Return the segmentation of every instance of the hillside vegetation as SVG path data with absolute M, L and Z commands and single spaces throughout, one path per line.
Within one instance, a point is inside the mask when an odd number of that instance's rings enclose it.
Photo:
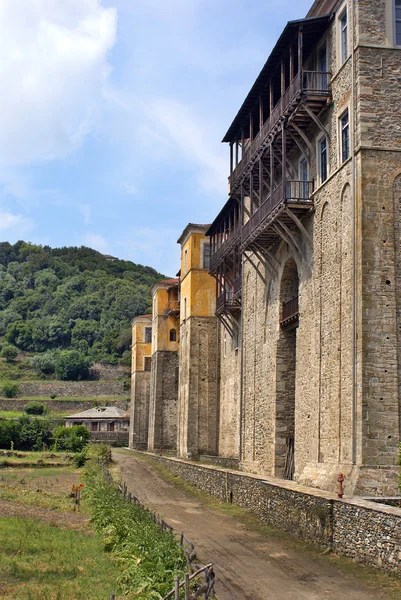
M 6 242 L 0 243 L 0 342 L 4 359 L 11 346 L 28 353 L 41 353 L 37 367 L 45 366 L 42 372 L 46 374 L 46 362 L 50 365 L 50 372 L 58 353 L 73 349 L 90 362 L 101 361 L 129 363 L 129 348 L 131 341 L 130 321 L 137 315 L 150 312 L 151 304 L 149 288 L 164 276 L 152 268 L 121 260 L 107 260 L 101 253 L 86 247 L 68 247 L 52 249 L 20 241 L 13 245 Z M 9 360 L 13 360 L 12 351 Z

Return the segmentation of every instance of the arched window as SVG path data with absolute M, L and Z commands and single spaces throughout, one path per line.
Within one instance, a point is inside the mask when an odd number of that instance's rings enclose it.
M 170 332 L 170 340 L 171 342 L 175 342 L 177 338 L 177 336 L 176 329 L 171 329 Z

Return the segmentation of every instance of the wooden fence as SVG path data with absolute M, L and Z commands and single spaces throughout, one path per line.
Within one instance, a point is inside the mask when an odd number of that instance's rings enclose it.
M 154 522 L 164 531 L 176 536 L 184 552 L 186 560 L 188 573 L 186 573 L 183 581 L 180 581 L 178 576 L 175 576 L 175 583 L 174 587 L 162 600 L 195 600 L 199 598 L 203 600 L 207 600 L 215 598 L 214 586 L 215 582 L 215 576 L 212 562 L 202 566 L 196 563 L 196 553 L 194 544 L 181 532 L 177 532 L 174 528 L 163 519 L 143 505 L 138 498 L 130 493 L 125 482 L 121 481 L 117 485 L 120 492 L 126 502 L 135 504 L 139 506 L 145 511 L 151 514 Z M 106 480 L 110 483 L 115 483 L 110 473 L 106 467 L 105 462 L 100 459 L 99 462 Z M 197 585 L 195 591 L 190 592 L 190 585 L 192 581 Z M 114 600 L 113 595 L 109 600 Z

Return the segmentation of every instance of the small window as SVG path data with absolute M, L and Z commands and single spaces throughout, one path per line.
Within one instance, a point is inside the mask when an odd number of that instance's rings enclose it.
M 184 298 L 184 304 L 183 319 L 186 320 L 187 316 L 187 300 L 188 299 Z
M 341 64 L 344 63 L 348 56 L 348 27 L 347 8 L 341 14 L 339 19 L 340 23 L 340 48 Z
M 328 173 L 328 149 L 327 140 L 324 136 L 318 143 L 318 156 L 319 164 L 318 162 L 319 170 L 319 178 L 321 184 L 327 179 Z
M 151 371 L 151 357 L 145 357 L 144 360 L 144 371 Z
M 184 276 L 187 273 L 188 269 L 188 252 L 187 248 L 184 252 Z
M 209 269 L 210 265 L 210 244 L 209 242 L 205 242 L 203 246 L 203 268 L 205 269 Z
M 349 113 L 348 108 L 340 119 L 341 148 L 341 162 L 345 161 L 349 158 L 350 154 L 350 138 L 349 117 Z
M 394 24 L 395 34 L 395 45 L 400 46 L 401 46 L 401 0 L 395 0 Z
M 145 327 L 145 343 L 151 343 L 152 341 L 152 328 L 150 327 Z
M 176 329 L 171 329 L 170 332 L 170 342 L 175 342 L 177 338 L 177 334 Z

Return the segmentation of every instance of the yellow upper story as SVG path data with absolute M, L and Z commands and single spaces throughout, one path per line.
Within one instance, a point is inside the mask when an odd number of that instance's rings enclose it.
M 158 351 L 178 351 L 179 305 L 179 279 L 170 279 L 159 282 L 152 287 L 152 354 Z
M 181 275 L 180 298 L 180 318 L 181 322 L 192 316 L 207 317 L 215 315 L 215 306 L 216 288 L 215 279 L 208 273 L 210 256 L 210 240 L 204 235 L 210 225 L 199 225 L 189 224 L 185 229 L 178 241 L 181 245 Z
M 132 372 L 150 370 L 150 363 L 144 359 L 151 357 L 152 324 L 152 319 L 151 315 L 142 315 L 135 318 L 132 323 L 132 359 L 131 368 Z

